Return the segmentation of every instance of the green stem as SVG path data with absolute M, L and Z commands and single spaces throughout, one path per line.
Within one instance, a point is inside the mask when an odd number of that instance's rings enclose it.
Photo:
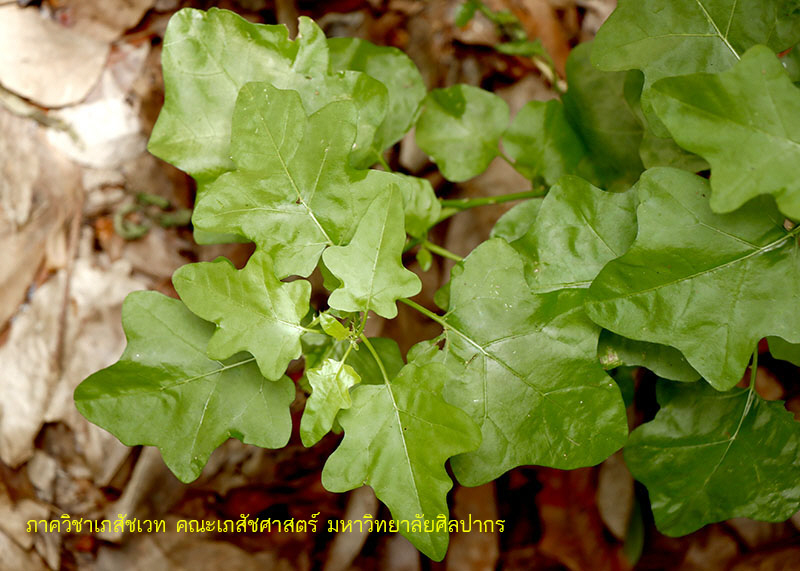
M 381 153 L 377 153 L 377 159 L 379 164 L 384 168 L 386 172 L 393 172 L 393 171 Z
M 410 237 L 407 241 L 403 249 L 403 253 L 407 252 L 417 245 L 421 243 L 422 239 Z
M 383 363 L 378 354 L 372 345 L 367 337 L 362 333 L 359 337 L 364 344 L 372 355 L 378 365 L 385 382 L 388 386 L 389 382 L 389 378 Z
M 424 315 L 440 325 L 445 329 L 449 329 L 449 325 L 443 318 L 417 303 L 409 299 L 401 298 L 399 301 L 411 307 Z
M 463 259 L 462 257 L 457 255 L 442 247 L 430 242 L 426 239 L 422 239 L 421 243 L 423 247 L 440 256 L 444 258 L 452 260 L 460 263 Z
M 445 208 L 454 208 L 460 210 L 468 209 L 480 206 L 498 204 L 518 200 L 530 198 L 538 198 L 544 196 L 548 190 L 544 188 L 540 188 L 527 191 L 502 195 L 473 198 L 453 199 L 440 199 L 441 206 Z

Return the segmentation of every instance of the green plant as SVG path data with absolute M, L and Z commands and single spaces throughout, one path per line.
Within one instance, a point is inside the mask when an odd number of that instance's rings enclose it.
M 510 124 L 507 104 L 494 94 L 466 85 L 426 91 L 413 63 L 399 51 L 355 39 L 326 39 L 314 22 L 301 17 L 298 38 L 291 42 L 284 27 L 253 25 L 229 12 L 182 10 L 170 21 L 162 54 L 167 97 L 150 142 L 150 151 L 194 176 L 199 186 L 193 221 L 198 242 L 253 241 L 257 250 L 241 271 L 226 260 L 186 265 L 172 278 L 181 301 L 152 292 L 133 292 L 122 307 L 128 347 L 118 363 L 89 377 L 74 393 L 79 411 L 127 444 L 158 445 L 169 468 L 184 482 L 197 477 L 214 448 L 231 436 L 262 447 L 282 447 L 289 439 L 295 386 L 285 373 L 290 361 L 304 356 L 306 404 L 300 428 L 304 445 L 313 445 L 332 429 L 345 435 L 321 472 L 324 487 L 338 493 L 369 484 L 397 519 L 424 521 L 426 525 L 401 530 L 423 553 L 439 561 L 447 550 L 448 532 L 437 526 L 447 514 L 448 460 L 459 483 L 470 486 L 488 482 L 517 466 L 531 464 L 567 469 L 597 464 L 623 446 L 631 472 L 649 488 L 657 526 L 675 536 L 736 515 L 778 522 L 800 509 L 800 427 L 779 402 L 766 402 L 754 391 L 759 339 L 769 336 L 775 355 L 800 365 L 800 228 L 793 223 L 800 217 L 800 95 L 778 53 L 800 40 L 800 9 L 796 2 L 751 0 L 622 1 L 593 43 L 577 46 L 567 64 L 568 90 L 561 100 L 528 103 Z M 452 182 L 472 178 L 499 155 L 532 181 L 531 190 L 497 199 L 438 200 L 427 180 L 389 171 L 383 153 L 415 125 L 418 143 Z M 466 208 L 525 198 L 499 221 L 490 239 L 462 259 L 427 240 L 429 228 Z M 369 312 L 394 319 L 398 300 L 443 326 L 439 338 L 421 341 L 404 357 L 390 339 L 368 339 L 363 332 Z M 623 396 L 609 371 L 623 365 L 645 366 L 659 375 L 659 414 L 629 435 Z M 423 267 L 434 253 L 458 260 L 448 284 L 435 295 L 443 315 L 412 301 L 422 282 L 402 264 L 403 252 L 418 246 Z M 324 277 L 328 309 L 311 308 L 308 276 L 318 267 Z M 750 362 L 750 388 L 736 388 Z

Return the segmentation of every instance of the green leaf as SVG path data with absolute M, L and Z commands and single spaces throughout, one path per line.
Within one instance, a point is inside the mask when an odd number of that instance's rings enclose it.
M 530 101 L 519 111 L 503 136 L 503 145 L 509 157 L 515 161 L 514 168 L 531 180 L 542 177 L 548 185 L 554 185 L 562 175 L 575 173 L 578 165 L 587 152 L 583 143 L 567 121 L 561 101 L 551 100 L 546 102 L 538 101 Z
M 330 295 L 328 302 L 331 307 L 345 311 L 362 312 L 373 311 L 377 314 L 390 319 L 397 316 L 396 300 L 416 295 L 421 289 L 421 283 L 417 275 L 403 267 L 402 252 L 405 241 L 402 206 L 402 202 L 397 189 L 393 187 L 375 198 L 365 214 L 351 242 L 346 246 L 335 246 L 327 249 L 323 256 L 326 267 L 343 282 L 343 286 L 337 289 Z
M 328 335 L 339 341 L 346 339 L 350 336 L 350 330 L 334 317 L 327 313 L 322 313 L 319 315 L 320 323 L 323 330 Z
M 757 44 L 766 44 L 775 52 L 782 51 L 800 40 L 800 13 L 794 0 L 675 0 L 668 2 L 657 0 L 620 0 L 617 8 L 598 32 L 592 59 L 602 69 L 617 71 L 636 68 L 644 71 L 647 87 L 661 78 L 700 72 L 718 73 L 732 67 L 746 50 Z
M 595 322 L 625 337 L 677 347 L 693 367 L 718 390 L 730 389 L 740 380 L 756 341 L 767 335 L 778 335 L 792 342 L 800 342 L 800 316 L 784 310 L 800 303 L 800 269 L 796 262 L 798 254 L 797 231 L 786 233 L 776 210 L 763 200 L 750 202 L 735 213 L 721 215 L 711 212 L 707 199 L 709 188 L 706 180 L 678 169 L 658 168 L 645 172 L 637 185 L 640 202 L 637 212 L 639 229 L 636 241 L 627 254 L 605 266 L 590 288 L 587 310 Z
M 706 170 L 710 168 L 707 162 L 700 157 L 684 150 L 670 137 L 662 137 L 655 134 L 647 118 L 642 110 L 641 97 L 644 81 L 644 75 L 639 70 L 629 70 L 626 76 L 624 91 L 626 101 L 645 129 L 639 150 L 639 154 L 645 168 L 651 168 L 659 166 L 669 166 L 695 172 Z M 661 129 L 668 133 L 662 124 Z
M 799 367 L 800 365 L 800 344 L 792 344 L 778 337 L 768 337 L 769 350 L 773 357 L 777 359 L 788 361 Z
M 416 295 L 421 289 L 421 283 L 416 275 L 402 265 L 402 252 L 405 241 L 400 200 L 396 188 L 391 188 L 376 198 L 365 214 L 355 235 L 347 246 L 327 248 L 323 256 L 326 268 L 339 280 L 340 286 L 329 296 L 328 303 L 334 309 L 351 312 L 364 312 L 372 310 L 379 315 L 393 319 L 397 313 L 395 300 Z
M 353 367 L 361 379 L 363 384 L 383 384 L 384 380 L 379 366 L 373 355 L 363 345 L 359 345 L 360 350 L 352 351 L 346 359 L 347 364 Z M 393 339 L 385 338 L 370 338 L 369 340 L 379 357 L 389 377 L 394 378 L 405 364 L 398 345 Z
M 217 328 L 208 345 L 208 356 L 215 359 L 224 359 L 242 351 L 247 351 L 254 355 L 263 375 L 272 380 L 280 379 L 291 361 L 301 356 L 300 338 L 304 330 L 300 323 L 308 311 L 311 287 L 305 279 L 284 283 L 275 278 L 270 260 L 263 252 L 255 251 L 243 270 L 237 270 L 229 260 L 221 257 L 214 261 L 184 265 L 173 276 L 173 285 L 186 306 L 199 317 L 217 324 Z
M 495 237 L 502 238 L 508 242 L 512 242 L 522 237 L 528 230 L 534 222 L 542 204 L 542 199 L 538 198 L 534 198 L 525 201 L 518 204 L 501 216 L 495 224 L 490 233 L 490 237 Z
M 301 421 L 300 430 L 301 439 L 304 446 L 309 447 L 315 444 L 330 431 L 336 417 L 340 410 L 347 409 L 352 405 L 349 389 L 356 384 L 360 383 L 360 378 L 353 368 L 341 361 L 326 359 L 321 366 L 307 371 L 306 375 L 312 390 L 311 394 L 306 403 Z
M 334 38 L 327 40 L 330 51 L 331 65 L 332 70 L 351 70 L 363 72 L 382 83 L 388 90 L 388 107 L 385 119 L 378 129 L 371 148 L 377 153 L 399 141 L 409 130 L 415 121 L 419 106 L 426 94 L 426 89 L 418 69 L 411 59 L 399 49 L 392 47 L 377 46 L 367 41 L 356 38 Z
M 437 198 L 430 182 L 426 179 L 393 172 L 392 176 L 397 180 L 403 197 L 405 217 L 405 231 L 413 237 L 425 237 L 429 229 L 438 222 L 441 211 L 441 204 Z
M 775 52 L 782 51 L 800 40 L 800 15 L 793 0 L 678 0 L 667 2 L 656 0 L 621 0 L 617 8 L 598 32 L 592 59 L 600 68 L 611 71 L 638 69 L 643 70 L 645 77 L 643 108 L 649 119 L 652 115 L 649 86 L 661 78 L 701 72 L 717 73 L 731 68 L 745 51 L 757 44 L 765 44 Z M 656 135 L 667 135 L 662 130 L 656 121 L 653 125 Z
M 365 161 L 377 130 L 385 118 L 388 94 L 381 83 L 365 74 L 353 71 L 330 74 L 328 62 L 328 49 L 323 33 L 313 21 L 305 17 L 299 19 L 299 34 L 296 41 L 289 41 L 286 26 L 253 24 L 231 12 L 212 8 L 206 12 L 187 8 L 175 14 L 170 20 L 165 37 L 162 59 L 166 95 L 165 104 L 154 127 L 148 149 L 154 154 L 201 180 L 210 180 L 234 167 L 231 157 L 231 121 L 238 92 L 250 81 L 268 82 L 281 89 L 297 89 L 309 114 L 334 100 L 352 101 L 358 110 L 356 146 L 353 156 L 354 161 Z
M 528 57 L 543 56 L 547 57 L 547 53 L 542 44 L 540 39 L 532 40 L 519 40 L 497 44 L 494 49 L 498 52 L 509 55 L 514 55 Z
M 700 379 L 700 375 L 688 363 L 683 355 L 673 347 L 629 339 L 615 334 L 604 329 L 600 336 L 598 347 L 598 357 L 606 369 L 622 366 L 644 366 L 660 377 L 671 380 L 685 382 L 693 382 Z
M 666 382 L 658 385 L 658 398 L 661 408 L 654 420 L 634 430 L 625 449 L 625 460 L 634 476 L 648 488 L 656 524 L 659 530 L 669 536 L 678 536 L 690 533 L 709 523 L 740 517 L 776 522 L 786 520 L 800 508 L 800 426 L 784 408 L 782 402 L 766 402 L 753 391 L 737 389 L 721 394 L 703 383 L 678 385 Z
M 453 458 L 452 467 L 460 483 L 471 486 L 487 482 L 516 466 L 534 464 L 566 469 L 596 464 L 622 446 L 627 435 L 624 405 L 616 384 L 605 373 L 597 361 L 596 350 L 599 329 L 583 314 L 583 289 L 570 289 L 535 295 L 526 280 L 521 257 L 503 240 L 491 239 L 474 250 L 463 262 L 463 272 L 451 278 L 450 309 L 442 320 L 447 342 L 441 359 L 449 370 L 444 396 L 448 402 L 466 411 L 481 427 L 483 438 L 479 450 Z
M 588 157 L 579 167 L 578 174 L 605 188 L 627 188 L 637 179 L 643 168 L 638 152 L 642 139 L 643 129 L 638 119 L 626 102 L 624 95 L 626 74 L 622 72 L 606 72 L 598 70 L 590 62 L 592 43 L 584 43 L 574 47 L 567 60 L 566 71 L 569 88 L 563 99 L 567 119 L 583 141 L 588 151 Z
M 469 179 L 483 172 L 494 158 L 499 155 L 499 141 L 509 122 L 509 107 L 500 97 L 476 87 L 465 85 L 457 85 L 443 89 L 435 89 L 428 94 L 423 102 L 423 109 L 417 122 L 415 134 L 417 143 L 437 164 L 444 177 L 450 181 L 459 182 Z
M 434 363 L 419 365 L 410 362 L 391 380 L 379 385 L 361 384 L 352 391 L 353 406 L 339 414 L 339 421 L 345 432 L 344 440 L 328 459 L 322 473 L 322 482 L 326 489 L 335 492 L 343 492 L 366 484 L 373 488 L 378 498 L 389 507 L 393 518 L 401 520 L 435 522 L 440 515 L 448 516 L 446 496 L 453 484 L 444 466 L 448 458 L 475 448 L 480 440 L 480 434 L 474 422 L 461 410 L 445 402 L 440 395 L 444 374 L 444 366 Z M 438 562 L 444 557 L 448 542 L 448 532 L 409 531 L 400 526 L 401 533 L 426 555 Z
M 325 246 L 345 244 L 350 240 L 359 221 L 374 197 L 390 186 L 413 187 L 405 192 L 417 192 L 418 186 L 407 178 L 380 171 L 358 171 L 349 166 L 348 157 L 355 138 L 356 110 L 351 102 L 335 101 L 308 117 L 296 92 L 279 90 L 266 83 L 250 83 L 241 89 L 233 119 L 232 151 L 237 170 L 223 174 L 208 186 L 198 199 L 193 220 L 196 226 L 207 231 L 238 234 L 249 238 L 273 258 L 275 274 L 281 278 L 292 274 L 307 276 L 313 271 Z
M 420 267 L 423 272 L 427 272 L 431 267 L 433 260 L 432 254 L 428 249 L 424 247 L 420 247 L 416 255 L 416 260 Z
M 154 292 L 134 292 L 125 299 L 122 315 L 128 345 L 117 363 L 90 376 L 75 391 L 76 407 L 87 419 L 109 431 L 127 445 L 153 445 L 159 448 L 166 464 L 181 481 L 190 482 L 199 476 L 212 451 L 231 436 L 246 443 L 268 448 L 278 448 L 287 445 L 291 431 L 289 407 L 295 396 L 294 384 L 286 377 L 273 381 L 264 380 L 252 359 L 243 354 L 223 362 L 206 357 L 206 347 L 215 327 L 193 315 L 181 302 Z
M 258 79 L 269 79 L 288 72 L 297 52 L 297 43 L 289 41 L 286 26 L 268 26 L 253 24 L 231 12 L 214 8 L 206 12 L 185 7 L 171 18 L 165 34 L 162 62 L 166 96 L 164 106 L 154 127 L 148 148 L 150 152 L 196 177 L 211 178 L 233 167 L 229 150 L 231 133 L 230 126 L 237 94 L 245 83 Z
M 717 212 L 731 212 L 759 194 L 772 194 L 782 212 L 790 218 L 800 219 L 800 183 L 797 176 L 797 166 L 800 161 L 800 90 L 792 84 L 781 63 L 767 47 L 759 46 L 748 51 L 730 71 L 716 75 L 700 74 L 664 79 L 653 86 L 653 103 L 659 116 L 681 146 L 706 158 L 711 166 L 711 208 Z
M 536 221 L 520 239 L 511 245 L 528 258 L 527 266 L 534 275 L 532 285 L 534 291 L 543 292 L 569 288 L 587 288 L 605 264 L 625 253 L 636 236 L 635 192 L 610 193 L 600 190 L 581 178 L 567 175 L 544 198 Z

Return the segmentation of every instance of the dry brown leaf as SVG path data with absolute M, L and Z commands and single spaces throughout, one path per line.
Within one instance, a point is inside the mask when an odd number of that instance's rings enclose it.
M 619 539 L 624 541 L 627 535 L 628 528 L 634 504 L 634 480 L 623 459 L 621 452 L 617 452 L 601 464 L 598 475 L 597 498 L 597 505 L 601 518 L 611 532 Z
M 0 108 L 0 248 L 3 252 L 3 261 L 0 265 L 0 330 L 22 302 L 48 251 L 55 249 L 47 246 L 65 234 L 66 226 L 65 222 L 77 214 L 80 175 L 78 169 L 54 151 L 44 140 L 41 128 L 34 122 L 13 115 Z
M 630 565 L 626 560 L 619 545 L 609 543 L 604 536 L 602 522 L 595 503 L 595 492 L 592 468 L 584 468 L 568 471 L 549 469 L 539 469 L 538 476 L 543 488 L 536 499 L 543 526 L 543 535 L 538 547 L 542 552 L 555 559 L 573 571 L 583 571 L 589 569 L 602 569 L 610 571 L 630 569 Z
M 83 35 L 94 38 L 100 41 L 109 42 L 116 40 L 122 33 L 138 24 L 146 12 L 155 4 L 155 0 L 61 0 L 59 11 L 62 19 L 70 23 L 73 30 Z
M 109 51 L 108 44 L 59 25 L 55 22 L 42 16 L 35 7 L 21 8 L 14 5 L 0 6 L 0 84 L 15 93 L 45 107 L 61 107 L 79 102 L 85 98 L 100 77 Z
M 123 44 L 116 50 L 114 59 L 101 75 L 99 81 L 83 103 L 60 110 L 51 114 L 71 127 L 71 132 L 51 129 L 48 133 L 48 140 L 72 159 L 82 165 L 95 168 L 114 168 L 144 152 L 146 143 L 141 124 L 138 98 L 129 96 L 133 84 L 141 73 L 149 51 L 149 45 L 144 43 L 138 46 Z
M 479 533 L 476 527 L 469 533 L 453 533 L 450 537 L 450 544 L 445 562 L 447 571 L 490 571 L 496 568 L 499 555 L 499 535 L 496 529 L 489 533 Z M 497 502 L 494 481 L 484 485 L 472 488 L 462 487 L 457 488 L 454 494 L 453 519 L 466 520 L 471 516 L 475 520 L 483 521 L 488 520 L 496 521 L 498 517 Z
M 110 364 L 118 358 L 124 346 L 124 339 L 119 321 L 119 308 L 125 295 L 131 291 L 142 288 L 144 284 L 129 277 L 130 265 L 122 261 L 105 270 L 95 267 L 86 258 L 75 261 L 71 277 L 68 309 L 65 322 L 61 319 L 68 271 L 62 270 L 36 291 L 29 306 L 19 313 L 12 325 L 8 341 L 0 349 L 0 370 L 4 370 L 4 382 L 0 384 L 0 458 L 14 468 L 29 459 L 33 453 L 33 441 L 43 423 L 64 420 L 77 429 L 85 428 L 86 423 L 74 407 L 72 393 L 79 382 L 93 372 Z M 58 360 L 59 346 L 64 359 Z
M 338 532 L 331 544 L 323 571 L 343 571 L 347 569 L 359 554 L 369 534 L 369 528 L 364 528 L 362 532 L 357 526 L 353 525 L 352 532 Z M 367 514 L 377 515 L 378 501 L 372 489 L 366 485 L 351 491 L 345 511 L 342 517 L 345 521 L 349 520 L 354 521 L 362 519 Z

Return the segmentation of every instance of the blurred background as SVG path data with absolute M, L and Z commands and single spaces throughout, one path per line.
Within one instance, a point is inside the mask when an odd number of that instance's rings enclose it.
M 0 0 L 0 571 L 79 570 L 360 570 L 698 569 L 800 569 L 800 516 L 779 525 L 741 519 L 710 525 L 685 538 L 667 538 L 654 529 L 644 489 L 635 484 L 618 454 L 597 467 L 567 472 L 533 467 L 515 469 L 487 486 L 455 489 L 450 498 L 453 517 L 507 520 L 504 533 L 454 534 L 446 560 L 433 564 L 398 534 L 328 533 L 327 519 L 389 516 L 367 487 L 342 495 L 327 493 L 320 484 L 320 469 L 340 438 L 331 434 L 311 450 L 303 448 L 296 433 L 282 451 L 262 450 L 231 440 L 215 452 L 199 481 L 184 486 L 167 470 L 156 448 L 125 447 L 109 434 L 85 421 L 73 406 L 72 391 L 83 378 L 117 360 L 125 345 L 120 319 L 121 302 L 130 291 L 151 288 L 172 296 L 171 273 L 181 265 L 225 255 L 241 266 L 252 251 L 248 245 L 199 247 L 193 243 L 189 221 L 194 195 L 193 180 L 147 153 L 146 142 L 164 99 L 160 62 L 162 39 L 170 16 L 183 6 L 228 8 L 255 22 L 285 24 L 294 35 L 298 15 L 311 16 L 330 36 L 356 36 L 404 50 L 416 62 L 429 89 L 463 82 L 494 91 L 508 102 L 513 114 L 528 101 L 554 99 L 571 47 L 590 39 L 615 6 L 615 0 L 486 0 L 488 8 L 513 14 L 530 39 L 539 39 L 552 60 L 551 68 L 526 57 L 500 54 L 493 47 L 505 40 L 502 29 L 480 12 L 462 29 L 454 23 L 461 0 L 334 0 L 329 2 L 248 0 L 206 3 L 175 0 Z M 409 135 L 390 151 L 391 167 L 430 179 L 439 196 L 460 197 L 510 193 L 530 189 L 530 183 L 498 159 L 483 175 L 460 185 L 445 182 Z M 303 518 L 320 511 L 318 533 L 176 534 L 177 519 Z M 94 520 L 130 517 L 167 520 L 167 533 L 27 533 L 27 520 L 58 519 L 64 515 Z M 510 204 L 466 211 L 437 227 L 434 241 L 463 256 L 486 238 L 494 222 Z M 385 323 L 375 319 L 370 334 L 395 337 L 403 350 L 439 331 L 402 307 L 398 319 Z M 787 398 L 790 410 L 800 411 L 800 399 L 787 395 L 781 378 L 797 378 L 797 368 L 765 357 L 759 361 L 758 391 L 765 398 Z M 653 416 L 653 379 L 640 371 L 629 371 L 641 394 L 628 412 L 633 425 Z M 447 280 L 450 265 L 437 262 L 421 276 L 428 296 Z M 293 408 L 296 432 L 302 400 Z

